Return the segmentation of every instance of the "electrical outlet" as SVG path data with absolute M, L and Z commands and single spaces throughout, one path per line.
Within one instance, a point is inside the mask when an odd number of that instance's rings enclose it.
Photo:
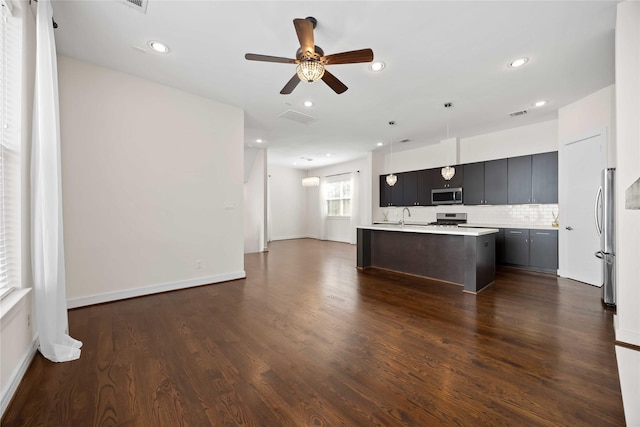
M 202 267 L 202 261 L 198 259 L 197 261 L 196 259 L 196 269 L 201 269 Z

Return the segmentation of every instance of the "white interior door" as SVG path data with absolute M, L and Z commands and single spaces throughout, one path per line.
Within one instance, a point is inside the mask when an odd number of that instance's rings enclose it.
M 564 240 L 565 256 L 566 264 L 562 274 L 569 278 L 597 286 L 602 286 L 602 267 L 601 260 L 595 257 L 594 253 L 600 249 L 600 238 L 596 230 L 594 218 L 595 201 L 601 182 L 601 173 L 606 164 L 606 134 L 602 132 L 589 137 L 566 144 L 563 149 L 561 166 L 564 170 L 565 174 L 562 208 L 564 212 L 564 220 L 560 219 Z

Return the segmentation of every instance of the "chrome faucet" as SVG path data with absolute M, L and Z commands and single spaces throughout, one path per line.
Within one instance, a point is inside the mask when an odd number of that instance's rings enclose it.
M 402 218 L 401 225 L 404 226 L 405 224 L 405 219 L 404 215 L 406 209 L 407 212 L 409 217 L 411 217 L 411 215 L 410 211 L 408 207 L 404 207 L 402 213 Z

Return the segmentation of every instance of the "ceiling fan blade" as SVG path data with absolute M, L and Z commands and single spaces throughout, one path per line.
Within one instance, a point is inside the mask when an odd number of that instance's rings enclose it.
M 281 57 L 277 57 L 273 56 L 263 55 L 247 53 L 244 58 L 248 60 L 259 61 L 269 62 L 282 63 L 298 63 L 298 60 Z
M 369 62 L 373 61 L 374 55 L 372 49 L 363 49 L 352 51 L 339 53 L 325 56 L 320 59 L 324 65 L 347 64 L 356 63 Z
M 315 49 L 313 27 L 314 27 L 312 22 L 306 19 L 294 19 L 293 21 L 300 44 L 303 53 L 308 53 L 312 56 L 315 52 Z
M 322 79 L 328 86 L 338 94 L 345 92 L 349 88 L 344 84 L 332 74 L 325 69 Z
M 299 77 L 295 73 L 294 75 L 283 88 L 280 92 L 280 94 L 291 94 L 292 92 L 296 87 L 300 81 Z

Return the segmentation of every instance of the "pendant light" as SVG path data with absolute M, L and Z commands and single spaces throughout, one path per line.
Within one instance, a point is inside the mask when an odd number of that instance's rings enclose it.
M 397 180 L 397 176 L 391 172 L 390 174 L 386 176 L 386 182 L 389 186 L 393 187 L 396 184 Z M 392 151 L 393 141 L 391 137 L 390 142 L 390 169 L 393 170 L 393 149 Z M 389 121 L 389 125 L 391 126 L 395 125 L 395 121 Z
M 455 168 L 449 165 L 447 165 L 441 169 L 441 175 L 444 179 L 448 181 L 452 179 L 455 175 Z M 448 141 L 449 137 L 449 113 L 447 113 L 446 128 L 446 138 Z M 452 103 L 449 102 L 444 104 L 444 107 L 448 109 L 452 107 Z

